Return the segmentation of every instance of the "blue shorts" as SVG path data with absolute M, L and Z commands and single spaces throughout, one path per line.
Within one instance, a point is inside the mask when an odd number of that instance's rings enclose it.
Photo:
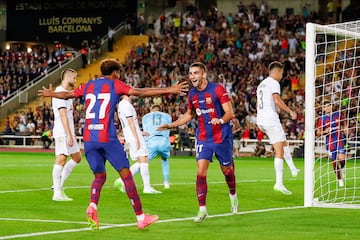
M 152 137 L 146 141 L 146 146 L 148 150 L 148 156 L 149 160 L 155 159 L 154 158 L 158 155 L 160 155 L 162 159 L 168 159 L 170 156 L 171 145 L 170 144 L 169 138 L 162 136 L 154 136 Z
M 207 160 L 211 162 L 214 160 L 212 158 L 214 154 L 215 156 L 218 160 L 222 166 L 231 166 L 233 161 L 232 157 L 233 153 L 233 142 L 232 138 L 228 138 L 230 139 L 225 139 L 221 144 L 207 143 L 208 142 L 197 141 L 196 148 L 196 159 L 198 160 L 203 159 Z
M 105 165 L 106 160 L 108 160 L 115 170 L 119 171 L 124 168 L 129 168 L 129 162 L 125 152 L 122 144 L 118 141 L 111 142 L 105 143 L 84 142 L 85 155 L 89 165 L 93 173 L 101 173 L 106 172 Z
M 337 158 L 338 154 L 346 154 L 345 144 L 343 139 L 342 139 L 331 142 L 331 143 L 326 145 L 326 148 L 328 152 L 330 159 L 330 160 L 334 161 L 338 159 Z M 329 150 L 330 147 L 330 145 L 333 150 Z
M 340 147 L 337 147 L 339 148 L 332 151 L 328 151 L 330 160 L 333 161 L 337 160 L 338 153 L 339 154 L 346 154 L 346 148 L 345 150 L 344 146 Z

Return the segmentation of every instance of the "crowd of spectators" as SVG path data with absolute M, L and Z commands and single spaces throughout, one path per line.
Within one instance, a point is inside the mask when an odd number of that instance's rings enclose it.
M 21 44 L 12 44 L 11 48 L 7 50 L 0 50 L 0 101 L 6 99 L 14 92 L 23 86 L 39 77 L 44 76 L 62 61 L 66 60 L 67 56 L 64 47 L 60 45 L 56 45 L 51 49 L 45 45 L 38 45 L 32 46 L 31 51 Z
M 157 87 L 168 86 L 178 81 L 188 81 L 188 68 L 193 61 L 203 61 L 208 68 L 208 80 L 222 83 L 230 95 L 234 106 L 235 116 L 239 121 L 242 127 L 242 139 L 263 139 L 263 133 L 259 133 L 256 124 L 256 87 L 267 75 L 267 66 L 272 61 L 277 60 L 285 64 L 284 77 L 280 82 L 283 100 L 298 114 L 297 120 L 292 120 L 285 114 L 280 114 L 287 137 L 292 140 L 302 140 L 304 136 L 304 91 L 300 85 L 300 79 L 304 77 L 305 65 L 305 26 L 308 21 L 319 22 L 315 14 L 305 7 L 300 15 L 286 15 L 278 16 L 271 14 L 263 1 L 259 6 L 253 4 L 246 6 L 240 2 L 237 11 L 226 16 L 213 5 L 205 14 L 193 7 L 182 17 L 180 27 L 178 21 L 178 15 L 161 16 L 161 27 L 159 35 L 152 31 L 149 37 L 149 44 L 135 47 L 130 51 L 126 60 L 123 64 L 121 75 L 125 82 L 135 87 Z M 187 105 L 186 96 L 169 95 L 152 98 L 136 98 L 133 103 L 139 115 L 139 122 L 152 104 L 158 104 L 162 106 L 163 111 L 168 112 L 174 121 L 186 111 Z M 53 119 L 51 107 L 45 104 L 35 109 L 33 120 L 37 132 L 46 125 L 51 125 Z M 76 99 L 74 108 L 75 112 L 76 133 L 81 136 L 84 120 L 84 114 L 82 100 Z M 177 130 L 185 140 L 195 133 L 195 120 Z M 12 130 L 16 127 L 16 121 L 12 120 Z

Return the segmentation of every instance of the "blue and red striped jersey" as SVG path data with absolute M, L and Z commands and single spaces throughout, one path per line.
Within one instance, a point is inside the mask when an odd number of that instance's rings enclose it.
M 224 111 L 221 104 L 231 101 L 225 89 L 222 85 L 217 83 L 209 82 L 207 86 L 203 91 L 193 88 L 189 91 L 188 98 L 188 108 L 194 112 L 197 116 L 198 126 L 196 132 L 197 141 L 201 141 L 211 143 L 222 143 L 226 139 L 232 136 L 232 132 L 231 127 L 229 122 L 224 124 L 219 125 L 215 125 L 209 124 L 212 118 L 220 118 L 224 115 Z
M 342 136 L 340 126 L 341 119 L 342 121 L 341 115 L 339 112 L 335 112 L 330 115 L 332 116 L 325 115 L 321 116 L 319 120 L 318 121 L 318 129 L 322 129 L 323 131 L 328 128 L 330 128 L 330 133 L 326 135 L 325 136 L 325 142 L 328 150 L 333 151 L 337 149 L 335 148 L 342 147 L 344 143 L 342 140 Z
M 116 106 L 120 99 L 120 95 L 127 95 L 131 87 L 119 80 L 112 80 L 101 76 L 99 79 L 91 80 L 75 89 L 74 93 L 76 97 L 84 96 L 85 102 L 85 111 L 86 109 L 83 137 L 84 142 L 100 142 L 102 143 L 111 142 L 117 139 L 116 128 L 114 122 L 114 115 L 116 110 Z

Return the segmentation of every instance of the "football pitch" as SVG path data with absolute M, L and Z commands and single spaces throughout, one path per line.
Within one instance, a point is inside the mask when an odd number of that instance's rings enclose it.
M 195 191 L 196 165 L 194 157 L 172 156 L 170 160 L 170 189 L 164 189 L 162 183 L 161 163 L 160 159 L 153 160 L 150 165 L 151 182 L 156 189 L 162 191 L 162 194 L 152 195 L 142 193 L 142 183 L 140 175 L 136 175 L 135 179 L 143 205 L 144 212 L 159 215 L 159 221 L 144 230 L 137 230 L 136 220 L 128 198 L 112 186 L 117 174 L 107 163 L 107 180 L 102 191 L 98 208 L 100 225 L 100 231 L 91 231 L 87 224 L 85 211 L 88 205 L 90 186 L 93 176 L 84 157 L 82 161 L 74 170 L 65 184 L 67 195 L 75 200 L 71 202 L 52 202 L 52 168 L 54 161 L 54 153 L 24 153 L 0 152 L 0 239 L 79 239 L 83 240 L 124 239 L 169 239 L 173 240 L 200 239 L 210 240 L 215 239 L 279 239 L 360 239 L 360 210 L 346 209 L 304 208 L 303 203 L 303 159 L 295 159 L 295 165 L 302 170 L 296 179 L 292 178 L 288 167 L 284 163 L 284 184 L 294 194 L 287 196 L 272 190 L 274 180 L 273 159 L 244 157 L 235 159 L 238 197 L 240 205 L 238 215 L 231 214 L 228 189 L 216 159 L 210 166 L 208 173 L 208 188 L 207 207 L 210 217 L 202 223 L 194 223 L 193 219 L 197 213 L 198 209 Z

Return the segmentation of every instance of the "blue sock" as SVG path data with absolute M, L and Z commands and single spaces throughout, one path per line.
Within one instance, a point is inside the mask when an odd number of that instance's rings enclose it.
M 162 170 L 164 181 L 165 182 L 169 182 L 169 163 L 167 159 L 163 160 L 162 161 Z

